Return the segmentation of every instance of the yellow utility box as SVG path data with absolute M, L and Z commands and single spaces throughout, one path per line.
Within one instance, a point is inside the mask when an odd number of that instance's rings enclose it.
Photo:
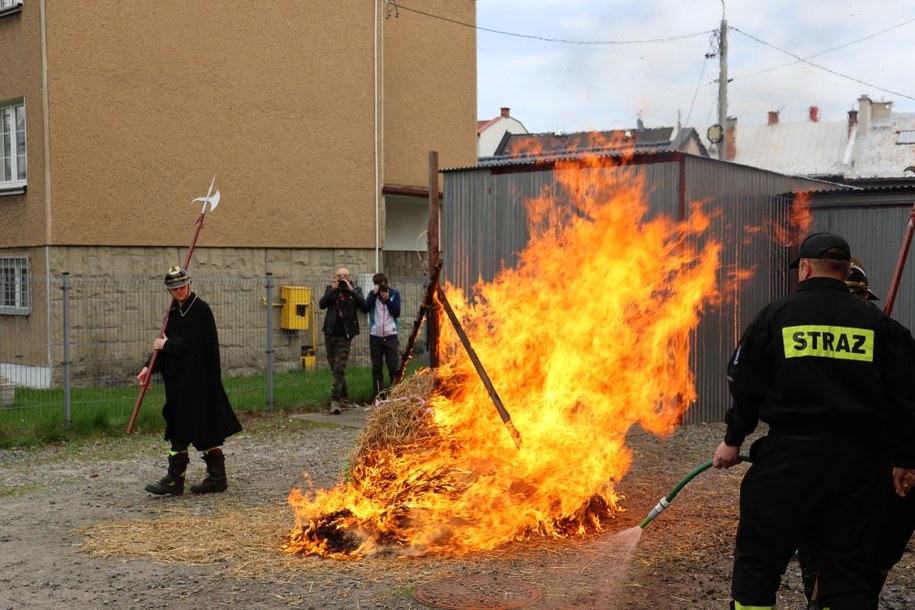
M 300 360 L 303 369 L 310 371 L 315 370 L 317 358 L 314 348 L 311 346 L 302 346 Z
M 282 306 L 280 324 L 280 328 L 286 330 L 308 330 L 313 316 L 311 297 L 311 289 L 307 287 L 293 286 L 281 286 Z

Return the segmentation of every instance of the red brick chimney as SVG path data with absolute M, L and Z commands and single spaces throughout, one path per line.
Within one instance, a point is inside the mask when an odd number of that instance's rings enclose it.
M 819 118 L 819 110 L 818 106 L 809 106 L 809 118 L 811 122 L 818 122 Z
M 501 107 L 501 117 L 504 118 L 510 118 L 510 108 L 508 107 Z
M 768 125 L 778 124 L 779 120 L 779 111 L 768 111 Z

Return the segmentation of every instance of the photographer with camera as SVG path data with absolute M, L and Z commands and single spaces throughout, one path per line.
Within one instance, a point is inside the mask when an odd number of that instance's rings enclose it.
M 391 384 L 396 377 L 400 364 L 398 329 L 398 320 L 401 308 L 401 298 L 399 292 L 390 286 L 384 273 L 376 273 L 373 277 L 373 288 L 366 300 L 369 315 L 370 333 L 370 355 L 372 366 L 373 391 L 377 396 L 384 387 L 384 369 L 386 364 Z
M 348 361 L 352 338 L 359 334 L 357 311 L 368 312 L 368 307 L 359 287 L 354 285 L 350 279 L 350 272 L 345 268 L 341 268 L 336 271 L 334 280 L 326 286 L 325 293 L 319 302 L 319 308 L 327 311 L 322 329 L 324 335 L 327 360 L 333 376 L 331 394 L 330 413 L 339 414 L 349 398 L 345 377 L 345 371 Z

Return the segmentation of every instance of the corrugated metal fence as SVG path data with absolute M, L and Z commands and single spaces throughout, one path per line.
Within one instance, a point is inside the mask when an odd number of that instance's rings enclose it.
M 152 341 L 159 334 L 170 299 L 159 278 L 113 277 L 103 278 L 71 277 L 67 274 L 57 277 L 29 277 L 34 302 L 29 315 L 0 315 L 0 408 L 20 410 L 24 419 L 38 409 L 50 407 L 70 407 L 72 390 L 88 388 L 123 388 L 123 394 L 135 398 L 139 390 L 135 377 L 150 354 Z M 251 383 L 242 386 L 264 398 L 264 406 L 271 407 L 271 383 L 282 377 L 282 383 L 306 385 L 310 381 L 304 366 L 327 369 L 321 326 L 325 313 L 316 306 L 327 285 L 327 278 L 283 278 L 270 275 L 259 278 L 195 275 L 192 290 L 212 308 L 218 329 L 224 378 L 251 377 Z M 426 289 L 419 281 L 391 283 L 403 295 L 399 332 L 403 348 L 411 332 Z M 354 340 L 350 367 L 369 366 L 368 315 L 360 314 L 360 335 Z M 371 287 L 370 275 L 354 278 L 366 294 Z
M 782 195 L 801 189 L 825 188 L 819 183 L 681 153 L 638 155 L 629 166 L 611 161 L 594 168 L 591 163 L 557 169 L 549 162 L 536 163 L 519 161 L 446 171 L 443 206 L 443 277 L 468 292 L 478 279 L 489 281 L 504 267 L 514 267 L 529 240 L 527 200 L 548 196 L 554 206 L 575 206 L 578 192 L 562 187 L 557 172 L 578 172 L 576 185 L 604 184 L 609 176 L 620 175 L 631 185 L 641 176 L 648 187 L 645 196 L 649 204 L 648 219 L 658 213 L 681 221 L 689 218 L 691 202 L 704 202 L 704 210 L 713 216 L 705 238 L 722 244 L 718 284 L 724 292 L 720 305 L 705 313 L 692 338 L 691 367 L 695 373 L 698 399 L 684 415 L 684 423 L 720 421 L 730 403 L 725 373 L 726 365 L 742 330 L 764 304 L 789 292 L 788 247 L 776 234 L 778 229 L 788 227 L 790 198 Z M 569 252 L 570 264 L 581 264 L 585 253 Z M 736 283 L 733 277 L 740 272 L 748 272 L 745 279 Z

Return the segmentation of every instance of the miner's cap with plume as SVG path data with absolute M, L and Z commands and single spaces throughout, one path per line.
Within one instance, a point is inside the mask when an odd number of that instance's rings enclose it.
M 185 286 L 190 283 L 191 277 L 185 269 L 179 266 L 172 266 L 166 275 L 164 281 L 167 288 L 177 288 Z
M 846 240 L 840 236 L 829 232 L 820 232 L 809 235 L 800 245 L 798 258 L 789 266 L 792 268 L 798 268 L 801 259 L 827 259 L 845 261 L 851 261 L 850 248 Z

